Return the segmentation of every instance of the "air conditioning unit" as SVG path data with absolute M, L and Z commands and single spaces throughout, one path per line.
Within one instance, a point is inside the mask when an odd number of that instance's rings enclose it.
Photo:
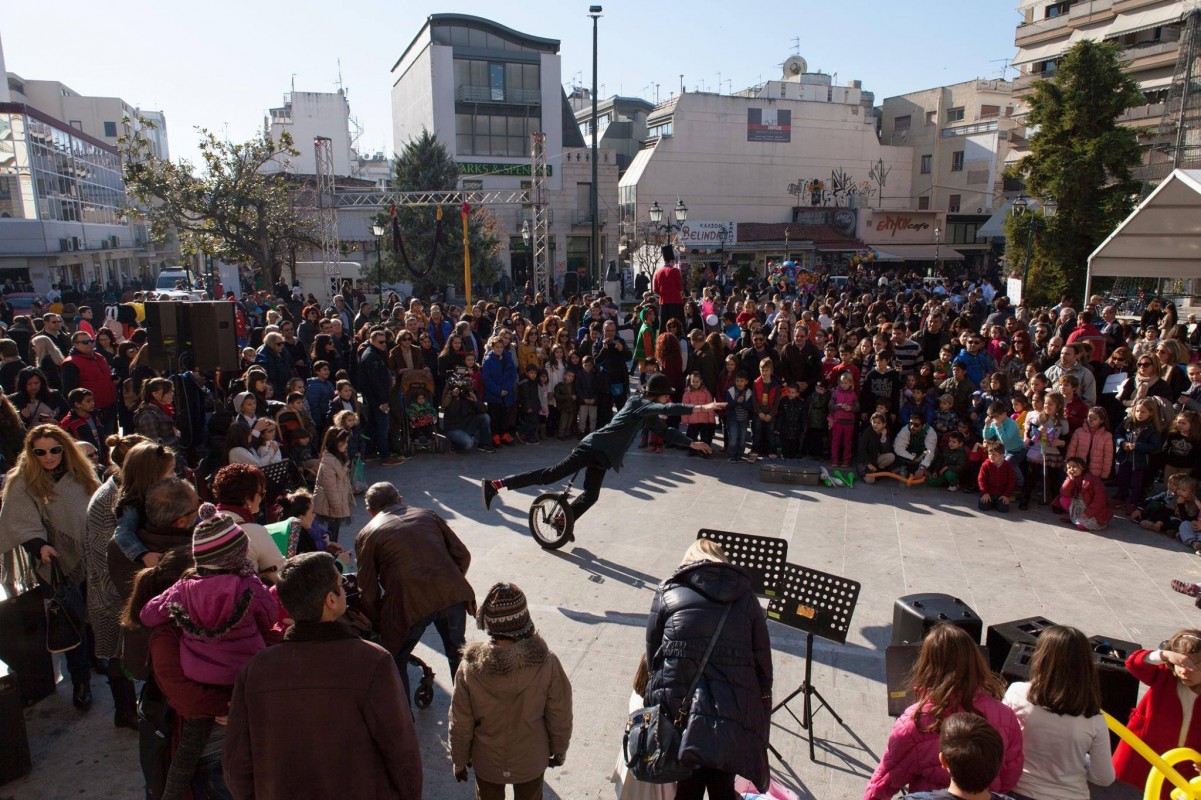
M 111 243 L 111 247 L 115 249 L 121 247 L 121 240 L 119 235 L 113 235 L 108 239 Z
M 61 238 L 59 241 L 60 251 L 66 252 L 67 251 L 73 250 L 73 239 L 69 238 Z
M 110 245 L 110 239 L 102 240 L 101 249 L 105 250 L 109 249 Z
M 70 237 L 73 243 L 72 250 L 84 250 L 84 243 L 81 237 Z

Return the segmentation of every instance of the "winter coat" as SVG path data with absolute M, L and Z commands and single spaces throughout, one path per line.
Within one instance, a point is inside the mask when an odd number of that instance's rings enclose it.
M 699 389 L 689 389 L 683 393 L 683 404 L 697 406 L 706 405 L 714 401 L 708 389 L 703 386 Z M 702 411 L 694 409 L 692 412 L 681 417 L 681 422 L 688 425 L 697 424 L 716 424 L 716 413 L 712 411 Z
M 578 387 L 578 380 L 569 383 L 565 380 L 555 386 L 553 393 L 555 404 L 560 414 L 570 416 L 575 414 L 579 406 Z
M 659 296 L 660 305 L 680 305 L 684 304 L 683 285 L 684 281 L 682 272 L 677 266 L 665 264 L 656 269 L 652 281 L 652 288 L 655 294 Z
M 1067 458 L 1082 458 L 1085 462 L 1087 472 L 1103 480 L 1109 478 L 1112 472 L 1115 448 L 1113 434 L 1102 427 L 1094 431 L 1086 425 L 1077 429 L 1071 438 L 1066 454 Z
M 273 388 L 277 399 L 285 399 L 287 384 L 292 376 L 292 368 L 283 355 L 276 353 L 268 344 L 263 344 L 258 350 L 255 357 L 254 363 L 261 366 L 266 372 L 268 381 Z
M 516 366 L 511 355 L 507 352 L 502 354 L 498 357 L 494 351 L 490 351 L 485 357 L 481 366 L 485 390 L 485 402 L 510 407 L 514 404 L 516 383 L 518 375 Z M 502 391 L 508 392 L 504 396 L 500 395 Z
M 799 347 L 793 343 L 788 343 L 779 349 L 779 360 L 780 378 L 787 384 L 802 382 L 809 384 L 804 393 L 809 393 L 815 383 L 822 379 L 821 352 L 811 342 L 807 341 L 804 347 Z
M 799 439 L 805 429 L 807 401 L 798 396 L 795 400 L 785 396 L 778 403 L 775 424 L 775 432 L 784 442 Z
M 1065 510 L 1070 509 L 1072 500 L 1078 496 L 1086 506 L 1081 516 L 1093 519 L 1101 526 L 1106 526 L 1113 516 L 1112 504 L 1100 479 L 1087 472 L 1079 479 L 1068 478 L 1063 482 L 1060 492 L 1060 504 Z
M 989 460 L 985 460 L 981 465 L 978 475 L 978 486 L 981 493 L 996 497 L 1005 497 L 1012 496 L 1016 489 L 1016 473 L 1013 465 L 1003 460 L 1000 465 L 995 465 Z
M 162 408 L 152 401 L 145 401 L 138 406 L 133 419 L 135 432 L 145 436 L 153 442 L 177 448 L 179 441 L 174 419 L 165 412 Z
M 829 418 L 839 424 L 853 425 L 856 418 L 856 412 L 859 408 L 859 402 L 854 390 L 840 388 L 833 389 L 831 400 Z M 839 408 L 844 405 L 850 408 Z
M 919 434 L 920 441 L 914 441 L 911 429 L 906 425 L 899 431 L 894 440 L 893 448 L 898 457 L 906 459 L 916 459 L 920 457 L 919 467 L 928 469 L 936 453 L 937 439 L 937 433 L 931 426 L 925 426 Z
M 230 573 L 195 575 L 180 580 L 145 605 L 139 615 L 143 626 L 156 627 L 173 621 L 182 629 L 181 662 L 185 674 L 194 681 L 215 685 L 232 685 L 239 669 L 266 646 L 262 633 L 272 629 L 279 615 L 279 604 L 257 576 L 242 576 Z
M 1152 651 L 1139 649 L 1128 657 L 1125 663 L 1127 670 L 1142 683 L 1149 687 L 1131 714 L 1127 727 L 1156 753 L 1164 753 L 1178 746 L 1180 730 L 1183 724 L 1183 710 L 1177 691 L 1178 680 L 1171 665 L 1146 663 Z M 1113 756 L 1114 767 L 1118 780 L 1143 789 L 1151 765 L 1123 741 L 1118 744 Z M 1183 747 L 1196 749 L 1201 747 L 1201 694 L 1193 697 L 1192 714 Z M 1175 765 L 1187 781 L 1196 774 L 1196 769 L 1186 761 Z M 1162 796 L 1166 800 L 1171 784 L 1165 780 Z
M 524 414 L 538 414 L 540 408 L 539 387 L 537 379 L 531 380 L 527 379 L 519 380 L 516 387 L 517 406 L 520 412 Z
M 683 565 L 659 587 L 652 605 L 646 631 L 646 652 L 650 674 L 645 699 L 648 706 L 664 703 L 673 719 L 679 714 L 698 667 L 727 605 L 731 609 L 693 698 L 681 742 L 680 756 L 683 763 L 743 775 L 764 791 L 768 786 L 767 748 L 773 675 L 770 641 L 764 613 L 753 593 L 750 577 L 741 569 L 729 564 L 705 561 Z
M 315 424 L 320 428 L 324 428 L 329 421 L 326 416 L 335 391 L 335 385 L 330 381 L 313 377 L 307 379 L 305 387 L 306 402 Z
M 593 355 L 597 371 L 601 376 L 597 383 L 604 386 L 606 392 L 611 392 L 611 387 L 619 387 L 618 396 L 624 397 L 628 393 L 629 375 L 627 360 L 629 356 L 629 351 L 625 349 L 624 343 L 620 338 L 611 340 L 598 340 L 593 349 Z
M 863 800 L 889 800 L 906 784 L 911 792 L 929 791 L 949 787 L 950 775 L 939 763 L 939 737 L 937 733 L 920 730 L 914 717 L 919 704 L 915 704 L 906 709 L 894 725 L 889 736 L 885 752 L 874 772 L 865 792 Z M 1015 712 L 997 699 L 978 692 L 973 701 L 973 708 L 1000 733 L 1004 743 L 1004 755 L 999 773 L 990 786 L 991 791 L 1004 793 L 1012 789 L 1021 776 L 1024 757 L 1021 730 Z
M 870 425 L 863 430 L 860 436 L 858 450 L 860 460 L 866 465 L 874 469 L 878 462 L 881 455 L 892 453 L 891 441 L 886 428 L 883 434 L 878 433 Z
M 1116 459 L 1120 464 L 1130 460 L 1134 470 L 1144 470 L 1148 468 L 1150 461 L 1150 457 L 1160 451 L 1163 439 L 1151 423 L 1135 426 L 1128 417 L 1117 429 L 1114 437 L 1116 452 Z M 1134 451 L 1129 451 L 1122 449 L 1122 445 L 1131 441 L 1134 445 Z
M 765 385 L 762 375 L 753 381 L 754 397 L 754 414 L 766 414 L 774 418 L 779 400 L 784 396 L 783 384 L 773 376 L 772 380 Z
M 689 376 L 693 372 L 700 372 L 703 385 L 715 396 L 719 396 L 720 392 L 719 381 L 719 375 L 722 370 L 718 357 L 709 346 L 705 345 L 700 349 L 690 349 L 685 370 Z
M 354 509 L 354 497 L 349 464 L 343 463 L 334 453 L 324 452 L 321 458 L 316 477 L 316 486 L 313 498 L 313 508 L 319 516 L 338 519 L 345 519 L 351 517 Z
M 98 353 L 84 354 L 73 349 L 61 366 L 64 394 L 68 394 L 73 389 L 79 387 L 85 388 L 93 393 L 97 409 L 105 409 L 115 405 L 117 397 L 111 367 L 106 359 Z
M 42 545 L 49 544 L 59 553 L 59 564 L 64 574 L 77 585 L 85 579 L 84 537 L 90 492 L 68 473 L 59 478 L 54 487 L 54 496 L 47 498 L 34 497 L 26 488 L 25 480 L 15 472 L 9 472 L 7 494 L 0 508 L 0 553 L 5 553 L 19 545 L 24 546 L 34 557 Z M 37 571 L 42 580 L 48 582 L 50 577 L 50 569 L 37 559 Z
M 830 408 L 831 396 L 830 391 L 822 392 L 814 390 L 808 398 L 808 427 L 820 429 L 825 428 L 827 423 L 827 416 Z
M 559 659 L 551 652 L 542 638 L 536 635 L 503 646 L 488 642 L 472 642 L 463 649 L 462 659 L 455 677 L 448 732 L 453 767 L 457 770 L 470 764 L 480 780 L 498 784 L 527 782 L 538 778 L 546 770 L 550 756 L 567 754 L 573 726 L 572 687 Z
M 382 405 L 390 402 L 392 383 L 392 373 L 388 370 L 387 357 L 384 352 L 369 344 L 360 357 L 358 375 L 355 387 L 361 391 L 364 404 L 374 413 Z
M 374 516 L 356 536 L 355 547 L 359 562 L 358 578 L 363 609 L 372 620 L 384 646 L 394 653 L 406 639 L 413 625 L 431 614 L 472 600 L 475 593 L 465 577 L 471 562 L 471 554 L 442 518 L 432 511 L 397 505 L 390 506 Z
M 299 623 L 288 630 L 283 642 L 258 654 L 239 674 L 230 705 L 222 760 L 226 781 L 234 797 L 262 800 L 290 800 L 297 797 L 420 800 L 422 793 L 422 761 L 410 711 L 392 655 L 379 646 L 362 640 L 347 626 L 335 623 Z

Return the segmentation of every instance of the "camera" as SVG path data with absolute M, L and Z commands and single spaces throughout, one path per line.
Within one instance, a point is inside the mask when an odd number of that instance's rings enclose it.
M 474 390 L 473 381 L 469 373 L 462 369 L 457 369 L 449 375 L 447 379 L 447 384 L 450 389 L 457 389 L 465 392 Z

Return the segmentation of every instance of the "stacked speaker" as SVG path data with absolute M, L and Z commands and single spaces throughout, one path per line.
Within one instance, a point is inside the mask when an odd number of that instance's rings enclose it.
M 203 302 L 149 302 L 145 304 L 145 321 L 148 331 L 149 365 L 160 372 L 173 373 L 194 366 L 202 371 L 237 370 L 239 363 L 239 351 L 237 342 L 234 305 L 224 301 L 207 301 Z

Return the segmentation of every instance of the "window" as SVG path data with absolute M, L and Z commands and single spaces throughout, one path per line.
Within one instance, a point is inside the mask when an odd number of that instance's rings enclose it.
M 671 120 L 667 120 L 648 127 L 648 138 L 655 138 L 665 136 L 671 136 L 673 132 L 673 124 Z
M 952 157 L 951 171 L 954 172 L 963 171 L 964 167 L 964 150 L 954 151 Z
M 957 213 L 960 211 L 961 195 L 957 194 L 953 194 L 949 196 L 948 209 L 948 213 Z
M 519 157 L 528 155 L 529 135 L 540 126 L 539 118 L 514 115 L 456 113 L 456 155 L 469 155 Z
M 505 70 L 503 64 L 489 63 L 489 75 L 490 99 L 494 101 L 503 101 L 505 98 Z
M 965 112 L 964 107 L 954 107 L 948 109 L 946 113 L 946 122 L 957 122 L 965 120 Z
M 117 135 L 117 127 L 115 122 L 111 121 L 104 121 L 104 137 L 115 138 Z
M 1045 9 L 1044 18 L 1048 19 L 1058 17 L 1068 13 L 1072 4 L 1072 0 L 1063 0 L 1065 1 L 1048 5 Z
M 990 118 L 999 116 L 1000 112 L 1000 105 L 982 105 L 980 109 L 980 118 Z
M 903 116 L 899 116 L 894 119 L 893 128 L 894 132 L 908 131 L 911 127 L 911 115 L 905 115 Z
M 932 170 L 932 154 L 923 154 L 921 157 L 921 163 L 920 170 L 921 174 L 931 174 Z
M 937 120 L 937 111 L 930 111 L 926 113 L 925 118 L 925 122 L 926 126 L 932 126 L 936 124 Z
M 69 124 L 73 128 L 80 131 L 83 131 L 82 121 L 78 120 L 70 120 Z
M 928 210 L 930 205 L 930 198 L 927 196 L 922 196 L 918 198 L 918 210 Z

